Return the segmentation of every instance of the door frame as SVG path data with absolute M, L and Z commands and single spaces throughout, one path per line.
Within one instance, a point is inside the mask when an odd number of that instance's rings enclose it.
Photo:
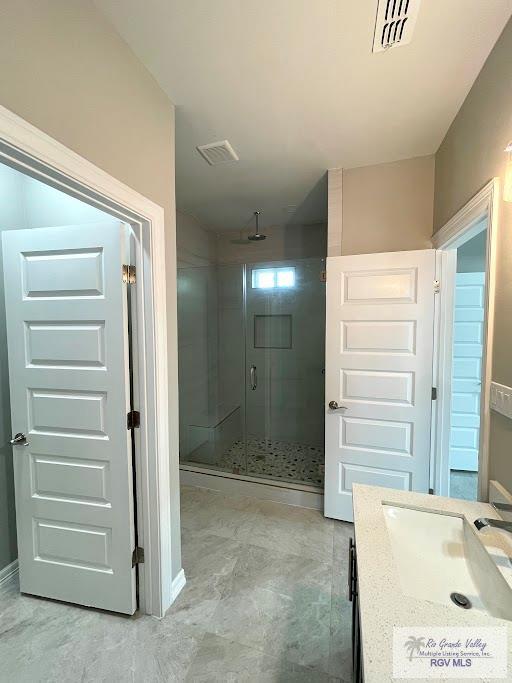
M 440 283 L 440 294 L 436 311 L 435 334 L 437 338 L 437 356 L 434 362 L 434 375 L 438 392 L 435 410 L 433 449 L 434 454 L 433 483 L 434 492 L 439 495 L 449 495 L 449 453 L 452 370 L 455 278 L 456 274 L 456 249 L 483 230 L 487 229 L 486 258 L 484 336 L 483 340 L 478 477 L 478 499 L 486 502 L 488 498 L 490 413 L 490 388 L 492 377 L 492 355 L 494 327 L 499 199 L 499 179 L 494 177 L 458 211 L 432 238 L 433 245 L 438 251 L 436 267 L 437 277 Z
M 144 563 L 139 565 L 139 612 L 162 618 L 186 582 L 181 568 L 172 579 L 172 557 L 180 557 L 179 538 L 171 538 L 171 476 L 179 479 L 177 439 L 173 439 L 171 451 L 170 445 L 169 416 L 177 426 L 177 362 L 168 363 L 168 352 L 172 361 L 177 358 L 177 340 L 174 334 L 168 339 L 167 326 L 164 209 L 135 191 L 7 109 L 0 105 L 0 161 L 13 168 L 130 224 L 134 231 L 138 245 L 136 252 L 137 282 L 136 293 L 137 326 L 134 350 L 137 354 L 139 397 L 141 424 L 136 455 L 137 507 L 137 532 L 139 545 L 144 547 Z M 176 297 L 175 272 L 170 273 L 171 292 Z M 169 415 L 169 404 L 173 412 Z

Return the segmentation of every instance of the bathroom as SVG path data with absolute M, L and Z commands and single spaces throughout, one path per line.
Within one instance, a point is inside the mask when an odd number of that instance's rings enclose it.
M 512 60 L 512 0 L 303 0 L 173 0 L 138 3 L 134 0 L 3 0 L 0 27 L 0 206 L 3 269 L 0 478 L 0 677 L 14 683 L 60 681 L 385 683 L 398 680 L 512 680 L 512 326 Z M 461 639 L 467 648 L 447 655 L 431 644 Z

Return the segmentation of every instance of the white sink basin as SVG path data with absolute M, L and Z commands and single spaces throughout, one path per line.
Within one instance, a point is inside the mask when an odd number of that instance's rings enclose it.
M 478 538 L 464 518 L 439 513 L 383 504 L 383 509 L 403 593 L 410 596 L 452 606 L 455 610 L 462 609 L 455 604 L 450 596 L 455 592 L 469 599 L 472 609 L 481 611 L 495 617 L 512 620 L 512 591 Z

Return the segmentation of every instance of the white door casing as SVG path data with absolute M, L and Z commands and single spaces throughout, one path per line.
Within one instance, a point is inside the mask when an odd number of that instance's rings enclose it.
M 136 610 L 135 572 L 131 562 L 134 545 L 133 487 L 130 436 L 125 419 L 129 406 L 129 383 L 126 284 L 122 284 L 122 266 L 126 248 L 125 225 L 112 223 L 12 231 L 2 233 L 12 422 L 13 433 L 25 433 L 29 445 L 13 445 L 19 558 L 20 588 L 23 592 L 130 614 Z
M 450 452 L 449 457 L 450 469 L 474 471 L 478 471 L 480 419 L 480 406 L 483 342 L 483 331 L 485 312 L 485 272 L 480 272 L 456 273 L 454 317 L 454 336 L 452 374 L 452 396 L 450 430 Z
M 429 477 L 434 319 L 435 250 L 414 251 L 333 257 L 327 258 L 326 321 L 325 516 L 352 521 L 352 483 L 358 483 L 425 492 L 429 490 Z M 336 401 L 341 408 L 333 410 L 327 406 L 330 401 Z

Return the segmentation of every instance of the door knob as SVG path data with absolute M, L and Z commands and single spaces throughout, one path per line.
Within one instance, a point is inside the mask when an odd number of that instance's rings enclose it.
M 328 405 L 331 410 L 346 409 L 346 406 L 342 406 L 338 405 L 337 401 L 333 401 L 330 401 Z
M 21 445 L 28 446 L 29 442 L 26 440 L 26 436 L 22 433 L 17 433 L 10 441 L 11 446 L 12 445 Z

